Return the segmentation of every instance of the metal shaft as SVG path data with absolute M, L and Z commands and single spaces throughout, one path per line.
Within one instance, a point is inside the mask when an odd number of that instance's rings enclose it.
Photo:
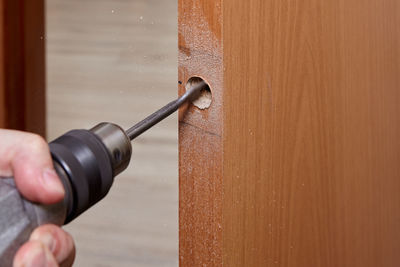
M 198 97 L 201 90 L 204 86 L 206 82 L 200 82 L 195 85 L 185 92 L 182 96 L 168 104 L 149 116 L 132 127 L 127 130 L 126 133 L 131 141 L 137 137 L 147 130 L 167 117 L 179 109 L 179 107 L 189 100 L 193 100 Z

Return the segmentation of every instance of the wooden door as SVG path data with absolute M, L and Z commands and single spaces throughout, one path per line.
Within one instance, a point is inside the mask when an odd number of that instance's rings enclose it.
M 0 127 L 16 129 L 34 132 L 45 136 L 45 36 L 44 29 L 45 17 L 44 13 L 45 9 L 44 0 L 31 1 L 27 0 L 0 0 L 0 40 L 1 44 L 0 57 Z
M 180 142 L 180 266 L 307 266 L 335 267 L 400 266 L 400 5 L 398 0 L 282 0 L 179 0 L 179 65 L 180 93 L 189 77 L 200 76 L 209 83 L 212 93 L 212 105 L 204 111 L 191 105 L 180 112 L 179 134 Z

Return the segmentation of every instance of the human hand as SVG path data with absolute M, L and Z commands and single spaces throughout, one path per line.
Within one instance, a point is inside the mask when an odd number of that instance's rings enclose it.
M 18 189 L 25 198 L 31 201 L 46 204 L 53 204 L 62 200 L 65 194 L 63 186 L 54 169 L 49 150 L 48 145 L 43 138 L 33 134 L 16 131 L 0 129 L 0 176 L 5 177 L 14 176 L 15 182 Z M 29 241 L 22 246 L 17 253 L 14 259 L 14 266 L 33 266 L 37 267 L 46 266 L 71 266 L 74 260 L 75 254 L 74 244 L 71 236 L 60 228 L 54 225 L 44 225 L 37 228 L 31 235 Z

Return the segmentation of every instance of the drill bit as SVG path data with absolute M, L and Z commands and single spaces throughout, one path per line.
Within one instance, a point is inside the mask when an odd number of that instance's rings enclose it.
M 166 105 L 143 120 L 133 126 L 126 131 L 127 136 L 132 140 L 134 139 L 153 126 L 167 117 L 173 113 L 181 107 L 185 103 L 190 100 L 196 99 L 200 94 L 201 89 L 205 86 L 205 82 L 204 81 L 197 83 L 184 93 L 182 96 Z

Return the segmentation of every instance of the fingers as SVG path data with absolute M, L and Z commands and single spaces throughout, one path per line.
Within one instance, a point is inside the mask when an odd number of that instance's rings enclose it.
M 72 237 L 60 228 L 54 225 L 43 225 L 35 230 L 31 235 L 30 240 L 18 251 L 14 260 L 14 267 L 25 266 L 34 266 L 38 267 L 45 266 L 58 266 L 59 264 L 62 266 L 72 266 L 75 256 L 75 249 Z M 31 263 L 41 263 L 43 262 L 50 265 L 33 264 Z
M 71 236 L 66 232 L 59 227 L 49 224 L 45 225 L 39 227 L 31 234 L 30 241 L 40 241 L 48 247 L 55 257 L 58 263 L 63 263 L 64 261 L 73 260 L 75 255 L 75 249 L 73 240 Z
M 44 139 L 37 135 L 17 131 L 5 130 L 0 129 L 0 176 L 14 176 L 17 187 L 24 197 L 32 201 L 39 202 L 45 204 L 52 204 L 61 200 L 64 196 L 64 188 L 54 169 L 48 146 Z
M 32 241 L 26 243 L 20 248 L 15 257 L 13 265 L 15 267 L 57 267 L 58 265 L 54 257 L 48 248 L 39 241 Z

